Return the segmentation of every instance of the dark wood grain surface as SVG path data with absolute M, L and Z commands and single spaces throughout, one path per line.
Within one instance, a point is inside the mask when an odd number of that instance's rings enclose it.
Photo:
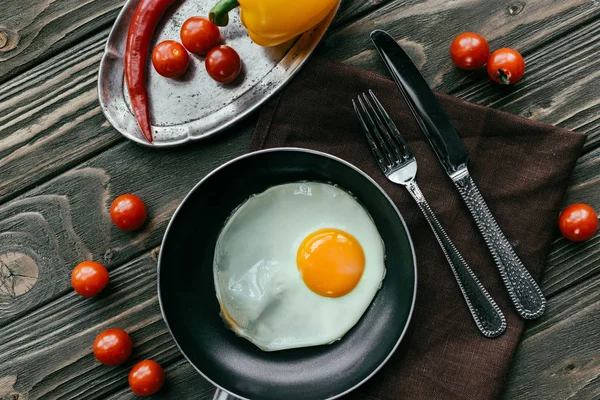
M 172 341 L 160 316 L 155 285 L 157 248 L 172 213 L 188 190 L 212 168 L 246 151 L 256 118 L 252 116 L 218 137 L 178 149 L 159 151 L 139 147 L 122 138 L 104 119 L 97 100 L 97 70 L 109 30 L 123 2 L 115 0 L 86 0 L 24 1 L 4 0 L 0 6 L 0 399 L 121 399 L 134 397 L 127 386 L 127 368 L 144 357 L 152 357 L 167 367 L 168 383 L 157 398 L 210 399 L 213 390 L 182 357 Z M 474 102 L 588 134 L 585 151 L 577 165 L 564 205 L 580 200 L 600 209 L 600 71 L 600 2 L 593 0 L 556 1 L 552 0 L 493 1 L 477 0 L 347 0 L 318 52 L 319 56 L 385 73 L 367 38 L 373 27 L 388 29 L 407 49 L 433 87 Z M 549 299 L 547 315 L 528 326 L 506 385 L 505 399 L 600 399 L 599 237 L 578 245 L 565 240 L 557 234 L 547 261 L 542 286 Z M 486 35 L 492 47 L 512 46 L 524 53 L 528 69 L 524 80 L 515 87 L 503 88 L 489 82 L 482 71 L 469 73 L 453 69 L 447 50 L 452 36 L 470 29 Z M 130 332 L 136 345 L 133 358 L 119 368 L 106 368 L 96 362 L 90 350 L 95 334 L 110 326 L 121 326 Z M 111 200 L 122 192 L 135 192 L 147 201 L 150 221 L 140 233 L 126 234 L 112 227 L 107 210 Z M 69 276 L 72 267 L 86 258 L 103 262 L 111 272 L 111 286 L 97 299 L 83 299 L 71 292 Z

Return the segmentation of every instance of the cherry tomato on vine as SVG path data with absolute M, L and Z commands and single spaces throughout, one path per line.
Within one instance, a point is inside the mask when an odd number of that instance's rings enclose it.
M 228 83 L 234 80 L 238 76 L 241 71 L 241 61 L 237 52 L 229 46 L 221 45 L 210 50 L 206 57 L 205 63 L 206 69 L 211 78 L 220 83 Z
M 91 297 L 96 295 L 103 290 L 108 283 L 109 279 L 109 274 L 105 267 L 101 264 L 93 261 L 84 261 L 76 266 L 72 272 L 71 280 L 72 286 L 77 293 L 85 297 Z
M 158 44 L 154 49 L 152 55 L 152 62 L 155 69 L 162 76 L 169 78 L 177 77 L 185 73 L 189 66 L 189 54 L 182 44 L 172 40 L 167 40 Z
M 103 364 L 110 366 L 114 366 L 122 364 L 128 359 L 132 352 L 133 343 L 130 337 L 123 329 L 113 328 L 101 332 L 96 338 L 93 345 L 93 351 L 97 360 Z
M 593 208 L 586 204 L 578 203 L 569 206 L 560 214 L 559 221 L 559 228 L 564 237 L 572 241 L 576 241 L 577 242 L 586 240 L 592 237 L 598 229 L 598 218 L 596 213 Z
M 153 360 L 145 360 L 136 364 L 131 370 L 128 378 L 130 387 L 135 394 L 142 396 L 152 395 L 160 390 L 164 384 L 165 380 L 165 373 L 161 366 Z
M 509 85 L 518 82 L 522 77 L 525 71 L 525 63 L 524 59 L 520 53 L 513 49 L 507 48 L 502 48 L 492 53 L 489 58 L 487 64 L 487 72 L 491 79 L 500 84 Z
M 192 17 L 185 21 L 181 28 L 180 32 L 181 42 L 186 49 L 192 53 L 200 55 L 204 55 L 211 49 L 217 45 L 220 39 L 220 31 L 217 25 L 211 22 L 208 18 L 195 16 L 197 17 Z
M 138 197 L 132 194 L 125 194 L 116 198 L 113 202 L 110 209 L 110 216 L 115 225 L 121 229 L 127 231 L 132 231 L 138 229 L 144 224 L 147 215 L 145 203 Z
M 453 41 L 450 47 L 450 52 L 453 63 L 459 68 L 466 70 L 474 70 L 483 66 L 487 63 L 490 51 L 488 43 L 485 38 L 478 34 L 471 32 L 466 32 L 457 36 Z

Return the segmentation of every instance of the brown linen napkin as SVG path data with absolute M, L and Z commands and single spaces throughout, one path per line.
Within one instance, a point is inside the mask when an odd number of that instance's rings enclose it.
M 383 77 L 360 69 L 315 59 L 311 61 L 283 92 L 263 109 L 251 143 L 251 150 L 274 147 L 301 147 L 324 151 L 351 162 L 375 179 L 393 199 L 405 219 L 414 242 L 418 264 L 418 291 L 415 309 L 409 330 L 401 346 L 379 373 L 347 397 L 361 399 L 451 399 L 486 400 L 499 397 L 524 325 L 513 309 L 492 259 L 457 191 L 445 173 L 393 82 Z M 499 224 L 534 277 L 539 278 L 556 225 L 561 200 L 586 136 L 472 104 L 444 94 L 438 96 L 471 155 L 470 171 Z M 368 88 L 375 92 L 414 151 L 418 165 L 417 181 L 438 218 L 463 256 L 505 313 L 508 321 L 507 331 L 498 339 L 484 339 L 474 324 L 442 252 L 418 207 L 403 187 L 389 183 L 377 167 L 353 111 L 351 100 Z

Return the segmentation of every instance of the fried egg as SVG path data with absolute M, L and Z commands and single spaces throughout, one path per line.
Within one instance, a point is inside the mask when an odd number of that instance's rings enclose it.
M 337 341 L 357 323 L 374 298 L 385 275 L 383 242 L 371 217 L 355 198 L 335 185 L 315 182 L 297 182 L 275 186 L 249 199 L 234 211 L 227 221 L 217 240 L 213 265 L 216 293 L 220 304 L 222 317 L 228 327 L 263 350 L 270 351 L 327 344 Z

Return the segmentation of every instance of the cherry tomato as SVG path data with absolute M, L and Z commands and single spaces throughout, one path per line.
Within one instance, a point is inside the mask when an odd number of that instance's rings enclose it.
M 105 267 L 101 264 L 93 261 L 84 261 L 75 267 L 72 273 L 71 280 L 72 286 L 77 293 L 85 297 L 91 297 L 96 295 L 103 290 L 108 283 L 109 279 L 109 274 Z
M 572 241 L 576 241 L 577 242 L 586 240 L 592 237 L 598 229 L 598 218 L 596 212 L 588 205 L 579 203 L 568 206 L 560 215 L 559 220 L 559 228 L 564 237 Z
M 93 345 L 93 351 L 97 360 L 103 364 L 110 366 L 114 366 L 122 364 L 128 359 L 132 352 L 133 343 L 130 337 L 123 329 L 113 328 L 101 332 L 96 338 Z
M 514 49 L 506 48 L 501 48 L 490 55 L 487 64 L 487 72 L 491 79 L 500 84 L 509 85 L 518 82 L 522 77 L 525 71 L 525 62 L 521 54 Z
M 450 52 L 453 63 L 459 68 L 467 70 L 475 70 L 485 65 L 488 60 L 490 49 L 489 51 L 489 46 L 485 38 L 473 32 L 466 32 L 457 36 L 453 41 L 450 47 Z
M 241 61 L 237 52 L 229 46 L 221 45 L 210 50 L 206 57 L 205 64 L 208 74 L 215 80 L 221 83 L 228 83 L 234 80 L 238 76 L 241 71 Z
M 158 44 L 154 49 L 152 55 L 152 62 L 155 69 L 162 76 L 169 78 L 177 77 L 185 73 L 189 66 L 189 55 L 186 49 L 178 42 L 171 40 L 167 40 Z
M 130 387 L 134 393 L 140 396 L 144 396 L 151 395 L 159 391 L 162 387 L 165 381 L 165 373 L 161 366 L 153 360 L 145 360 L 136 364 L 132 369 L 128 378 Z
M 130 231 L 136 230 L 144 224 L 146 217 L 146 207 L 143 201 L 138 197 L 132 194 L 125 194 L 116 198 L 113 202 L 110 209 L 110 215 L 112 220 L 116 226 L 123 230 Z
M 218 27 L 207 18 L 203 17 L 192 17 L 185 21 L 181 28 L 180 33 L 181 41 L 185 48 L 192 53 L 200 55 L 204 55 L 211 49 L 217 45 L 220 39 L 220 31 Z

